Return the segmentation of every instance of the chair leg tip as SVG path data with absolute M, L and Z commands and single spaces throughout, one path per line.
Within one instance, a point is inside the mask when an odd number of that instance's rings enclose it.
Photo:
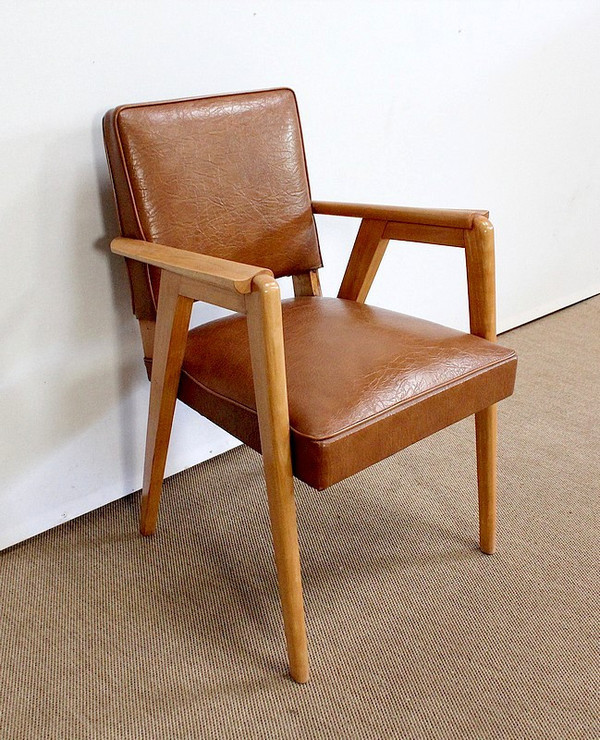
M 154 534 L 157 528 L 158 517 L 157 513 L 151 514 L 150 513 L 143 499 L 142 501 L 139 519 L 139 531 L 144 536 L 150 536 Z
M 140 521 L 139 529 L 140 533 L 144 536 L 150 536 L 156 533 L 156 522 L 152 523 L 149 523 L 144 520 Z
M 290 668 L 290 676 L 295 683 L 302 685 L 307 683 L 309 679 L 309 673 L 308 669 L 302 670 L 296 670 L 292 671 Z

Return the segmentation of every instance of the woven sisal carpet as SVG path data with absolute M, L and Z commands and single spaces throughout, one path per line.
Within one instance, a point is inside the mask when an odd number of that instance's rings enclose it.
M 519 350 L 520 364 L 516 395 L 500 407 L 500 549 L 496 557 L 483 556 L 476 548 L 476 502 L 472 419 L 451 428 L 320 494 L 299 484 L 297 491 L 312 675 L 310 684 L 300 688 L 285 677 L 285 658 L 259 455 L 241 447 L 167 481 L 158 535 L 146 541 L 136 533 L 138 496 L 129 497 L 2 553 L 0 591 L 0 739 L 110 738 L 498 738 L 600 739 L 599 553 L 600 409 L 600 296 L 509 333 L 502 342 Z

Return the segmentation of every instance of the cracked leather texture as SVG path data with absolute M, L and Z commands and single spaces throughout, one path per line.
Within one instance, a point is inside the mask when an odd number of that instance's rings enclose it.
M 320 490 L 424 437 L 513 393 L 517 356 L 510 350 L 477 337 L 426 321 L 342 299 L 307 297 L 282 302 L 294 473 Z M 253 447 L 260 449 L 245 317 L 233 316 L 198 327 L 190 331 L 179 397 Z
M 122 235 L 269 268 L 278 276 L 297 274 L 322 265 L 314 223 L 295 96 L 288 88 L 259 92 L 119 107 L 108 113 L 104 122 L 105 141 L 118 207 Z M 152 292 L 148 295 L 147 273 L 130 264 L 137 318 L 153 318 L 158 288 L 158 271 L 151 269 Z

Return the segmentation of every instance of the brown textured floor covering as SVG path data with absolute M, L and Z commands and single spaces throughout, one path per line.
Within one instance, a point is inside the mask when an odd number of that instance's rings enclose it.
M 310 684 L 299 688 L 286 677 L 283 643 L 259 456 L 242 447 L 172 478 L 166 484 L 158 536 L 144 541 L 136 532 L 138 497 L 133 495 L 0 554 L 0 739 L 5 740 L 48 738 L 558 738 L 600 739 L 599 637 L 600 301 L 599 296 L 504 335 L 503 342 L 521 353 L 516 395 L 500 406 L 500 551 L 492 558 L 477 552 L 473 420 L 461 423 L 324 492 L 297 487 L 312 676 Z

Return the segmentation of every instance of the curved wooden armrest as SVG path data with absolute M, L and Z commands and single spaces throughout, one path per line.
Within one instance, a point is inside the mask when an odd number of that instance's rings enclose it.
M 269 269 L 184 250 L 140 240 L 119 237 L 112 240 L 111 245 L 112 252 L 130 259 L 134 259 L 193 280 L 209 286 L 243 295 L 251 293 L 253 278 L 259 275 L 274 276 Z
M 490 212 L 483 210 L 467 210 L 419 208 L 347 203 L 312 201 L 312 209 L 315 214 L 332 215 L 398 223 L 415 224 L 463 229 L 471 229 L 476 216 L 488 217 Z

